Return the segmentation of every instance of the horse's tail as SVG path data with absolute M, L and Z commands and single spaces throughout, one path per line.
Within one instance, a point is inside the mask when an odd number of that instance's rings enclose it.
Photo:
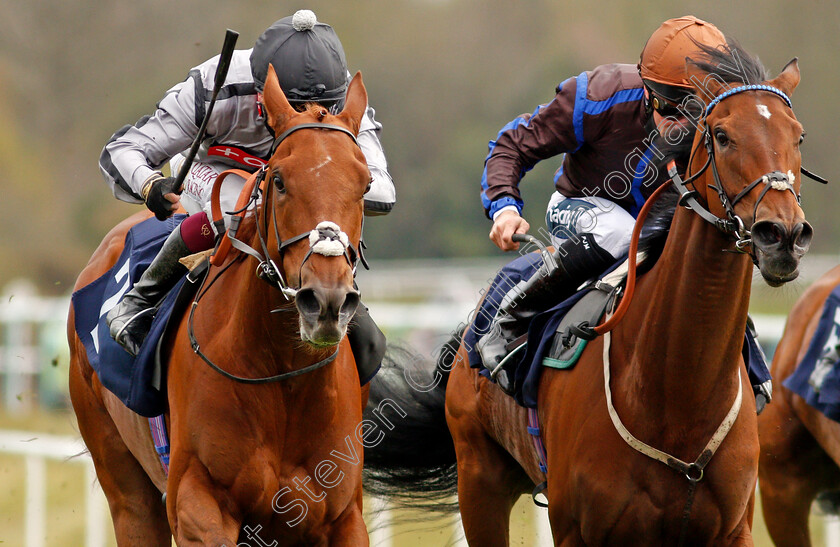
M 365 411 L 365 418 L 374 422 L 382 434 L 369 433 L 369 445 L 365 449 L 364 485 L 367 493 L 387 499 L 393 505 L 444 513 L 457 512 L 457 502 L 453 500 L 457 489 L 456 460 L 453 441 L 447 426 L 444 413 L 445 391 L 450 369 L 460 342 L 460 332 L 443 346 L 435 364 L 402 347 L 389 345 L 381 370 L 371 383 L 369 402 Z

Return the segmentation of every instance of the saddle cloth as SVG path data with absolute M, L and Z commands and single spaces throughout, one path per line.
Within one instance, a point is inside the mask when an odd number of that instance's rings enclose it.
M 816 330 L 805 355 L 792 374 L 783 381 L 783 385 L 803 398 L 810 405 L 834 421 L 840 421 L 840 348 L 840 285 L 831 292 L 826 301 Z
M 147 268 L 162 246 L 167 237 L 186 215 L 175 215 L 164 221 L 151 218 L 132 227 L 126 237 L 124 249 L 116 264 L 97 280 L 75 292 L 72 296 L 72 302 L 75 313 L 75 329 L 85 348 L 89 362 L 97 374 L 102 384 L 132 410 L 145 417 L 154 417 L 163 413 L 166 407 L 166 377 L 156 365 L 156 354 L 157 344 L 164 332 L 167 320 L 173 308 L 177 295 L 186 280 L 182 278 L 160 306 L 149 333 L 135 359 L 111 338 L 105 319 L 107 314 L 133 285 Z

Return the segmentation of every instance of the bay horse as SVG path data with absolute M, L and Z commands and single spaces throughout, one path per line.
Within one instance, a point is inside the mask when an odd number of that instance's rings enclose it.
M 544 368 L 539 388 L 537 412 L 547 459 L 547 474 L 542 473 L 529 429 L 528 411 L 470 365 L 463 340 L 447 378 L 445 358 L 427 379 L 437 392 L 445 388 L 445 413 L 457 461 L 457 493 L 466 540 L 474 547 L 508 546 L 510 512 L 517 499 L 545 480 L 550 523 L 555 545 L 752 545 L 751 531 L 759 452 L 755 404 L 742 355 L 754 260 L 766 282 L 776 287 L 797 277 L 799 260 L 809 247 L 812 231 L 799 204 L 802 127 L 793 114 L 788 97 L 801 80 L 796 59 L 787 65 L 778 77 L 767 82 L 758 60 L 742 58 L 749 80 L 729 87 L 725 71 L 688 64 L 700 97 L 708 97 L 689 167 L 694 192 L 682 188 L 684 207 L 677 207 L 660 259 L 637 283 L 623 319 L 612 327 L 608 349 L 605 335 L 590 342 L 572 371 Z M 380 391 L 374 382 L 370 402 L 395 395 Z M 384 483 L 403 470 L 397 469 L 380 475 Z M 668 172 L 682 185 L 673 163 Z M 425 451 L 431 444 L 432 433 L 422 440 Z M 740 66 L 730 57 L 728 66 Z M 435 441 L 445 442 L 439 431 Z
M 794 547 L 811 545 L 808 524 L 808 519 L 812 503 L 818 493 L 840 489 L 840 424 L 827 417 L 779 382 L 776 389 L 773 403 L 759 420 L 759 437 L 761 448 L 759 463 L 759 481 L 763 515 L 769 532 L 775 544 Z M 802 294 L 789 314 L 784 333 L 775 352 L 772 367 L 773 376 L 780 380 L 790 376 L 807 351 L 815 332 L 827 297 L 840 283 L 840 265 L 825 273 Z
M 257 262 L 235 248 L 219 266 L 211 266 L 205 285 L 208 294 L 178 319 L 164 351 L 168 358 L 168 412 L 171 452 L 168 478 L 155 452 L 147 420 L 133 413 L 101 385 L 73 328 L 74 309 L 70 310 L 68 333 L 71 349 L 70 394 L 79 425 L 110 507 L 119 545 L 170 546 L 172 534 L 178 545 L 236 546 L 240 540 L 246 544 L 359 546 L 369 544 L 362 512 L 362 450 L 355 434 L 366 400 L 345 332 L 360 299 L 354 284 L 356 254 L 361 236 L 364 195 L 371 179 L 365 159 L 355 140 L 368 100 L 360 72 L 350 82 L 343 111 L 336 116 L 314 103 L 299 113 L 288 104 L 271 67 L 263 93 L 268 122 L 277 136 L 265 174 L 265 188 L 254 214 L 246 215 L 237 237 L 254 250 L 265 249 L 260 268 L 275 280 L 269 284 L 255 274 Z M 118 259 L 129 227 L 150 216 L 147 212 L 125 220 L 107 235 L 76 282 L 77 290 L 104 274 Z M 258 385 L 230 379 L 209 366 L 191 347 L 190 334 L 200 342 L 200 353 L 228 375 L 263 382 Z M 333 227 L 342 237 L 323 240 L 323 223 Z M 340 246 L 337 252 L 322 252 L 321 243 Z

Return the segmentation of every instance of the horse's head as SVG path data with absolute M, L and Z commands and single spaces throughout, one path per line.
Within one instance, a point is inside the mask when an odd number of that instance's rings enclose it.
M 800 80 L 798 65 L 794 58 L 775 79 L 762 82 L 760 78 L 751 84 L 728 84 L 690 63 L 689 68 L 700 96 L 709 98 L 697 137 L 690 172 L 698 173 L 704 169 L 706 177 L 695 184 L 698 194 L 705 199 L 711 212 L 729 223 L 738 240 L 737 245 L 739 249 L 750 253 L 766 282 L 774 287 L 797 278 L 800 258 L 808 251 L 813 233 L 800 205 L 801 165 L 800 146 L 805 132 L 791 110 L 789 98 Z
M 339 115 L 332 115 L 321 105 L 309 104 L 301 113 L 292 108 L 281 90 L 274 69 L 270 66 L 264 90 L 264 100 L 269 124 L 277 136 L 269 163 L 264 197 L 266 213 L 260 221 L 277 267 L 284 272 L 289 286 L 296 287 L 295 302 L 300 318 L 300 332 L 302 340 L 316 347 L 333 346 L 342 339 L 360 301 L 359 293 L 353 285 L 363 214 L 363 197 L 372 179 L 363 154 L 355 140 L 367 105 L 367 95 L 360 73 L 356 74 L 348 88 L 344 109 Z

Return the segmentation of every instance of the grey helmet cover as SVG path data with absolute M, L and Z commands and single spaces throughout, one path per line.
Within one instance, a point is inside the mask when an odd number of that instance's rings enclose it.
M 343 103 L 348 83 L 348 72 L 343 46 L 331 26 L 317 21 L 314 13 L 308 10 L 301 10 L 292 15 L 276 21 L 257 40 L 250 57 L 251 70 L 258 92 L 263 90 L 269 64 L 273 66 L 284 94 L 291 103 L 316 102 L 328 107 L 339 106 Z

